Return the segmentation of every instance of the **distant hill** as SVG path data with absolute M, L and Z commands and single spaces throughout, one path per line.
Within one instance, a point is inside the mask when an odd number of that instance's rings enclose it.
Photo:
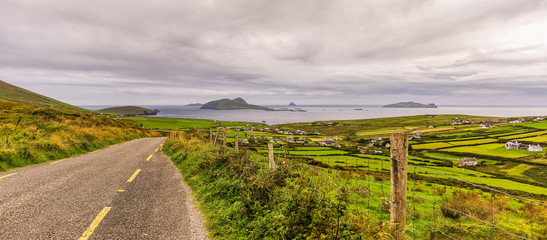
M 203 104 L 201 103 L 192 103 L 190 104 L 185 105 L 187 106 L 203 106 Z
M 41 106 L 61 108 L 73 110 L 80 111 L 90 112 L 90 110 L 84 109 L 50 98 L 33 92 L 7 83 L 0 80 L 0 101 L 18 103 Z
M 209 102 L 205 104 L 200 108 L 202 109 L 206 109 L 227 110 L 248 109 L 255 109 L 264 110 L 269 109 L 266 107 L 255 105 L 248 104 L 245 100 L 241 98 L 237 98 L 232 100 L 225 98 L 226 99 L 222 99 Z
M 135 106 L 122 106 L 120 107 L 114 107 L 98 110 L 98 112 L 109 114 L 123 115 L 127 116 L 128 115 L 155 115 L 160 111 L 156 109 L 153 110 L 141 107 Z
M 391 104 L 383 106 L 385 108 L 437 108 L 437 106 L 435 104 L 431 103 L 426 105 L 426 104 L 417 103 L 413 102 L 401 102 L 399 103 Z
M 292 107 L 297 106 L 294 102 L 290 102 L 288 106 Z

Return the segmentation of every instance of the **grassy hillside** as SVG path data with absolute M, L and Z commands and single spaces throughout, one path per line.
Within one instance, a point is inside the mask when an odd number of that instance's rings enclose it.
M 0 102 L 0 172 L 10 169 L 68 157 L 96 150 L 111 145 L 138 138 L 159 135 L 150 132 L 131 121 L 114 119 L 110 117 L 64 109 L 27 105 L 15 103 Z
M 41 106 L 61 108 L 74 110 L 79 111 L 85 111 L 90 112 L 88 110 L 81 108 L 62 102 L 56 100 L 33 92 L 7 83 L 0 80 L 0 101 L 9 102 L 28 104 Z
M 99 110 L 98 112 L 109 114 L 124 115 L 155 115 L 155 114 L 157 110 L 154 110 L 136 106 L 122 106 L 120 107 L 113 107 Z

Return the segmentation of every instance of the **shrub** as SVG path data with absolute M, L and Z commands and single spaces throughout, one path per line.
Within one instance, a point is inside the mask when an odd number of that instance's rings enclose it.
M 480 191 L 468 191 L 458 190 L 453 192 L 451 196 L 447 199 L 447 203 L 443 206 L 440 207 L 442 212 L 443 216 L 454 219 L 458 219 L 464 214 L 478 219 L 485 220 L 490 219 L 491 213 L 490 203 L 485 201 L 481 199 Z

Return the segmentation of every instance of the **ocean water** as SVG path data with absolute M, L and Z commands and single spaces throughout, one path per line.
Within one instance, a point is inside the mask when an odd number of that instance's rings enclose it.
M 365 119 L 432 114 L 461 114 L 479 116 L 504 117 L 541 116 L 547 116 L 547 106 L 538 107 L 534 106 L 511 107 L 493 106 L 439 106 L 439 108 L 383 108 L 380 106 L 299 106 L 295 108 L 305 110 L 305 112 L 287 111 L 240 110 L 221 110 L 199 109 L 199 107 L 181 106 L 142 106 L 148 108 L 160 110 L 160 113 L 153 117 L 189 118 L 200 119 L 210 119 L 228 121 L 264 122 L 271 125 L 275 124 L 318 121 L 339 120 Z M 111 106 L 81 106 L 88 109 L 96 110 Z M 276 109 L 283 108 L 287 108 L 287 106 L 267 106 Z

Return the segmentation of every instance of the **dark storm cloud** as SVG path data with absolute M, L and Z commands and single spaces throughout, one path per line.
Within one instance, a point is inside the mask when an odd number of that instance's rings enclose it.
M 0 0 L 0 75 L 0 79 L 76 104 L 164 104 L 200 102 L 223 97 L 244 96 L 257 103 L 283 103 L 288 99 L 297 99 L 304 103 L 352 103 L 353 99 L 364 99 L 373 103 L 385 103 L 384 97 L 414 98 L 437 102 L 451 102 L 459 96 L 484 100 L 491 95 L 491 103 L 512 102 L 531 95 L 543 96 L 547 71 L 547 17 L 547 3 L 537 0 L 445 1 L 432 0 L 372 1 L 285 0 L 275 1 L 242 0 L 222 1 L 209 0 L 199 1 L 68 1 L 36 0 L 32 1 Z M 512 95 L 512 99 L 497 98 L 499 94 Z M 156 95 L 153 103 L 144 96 Z

